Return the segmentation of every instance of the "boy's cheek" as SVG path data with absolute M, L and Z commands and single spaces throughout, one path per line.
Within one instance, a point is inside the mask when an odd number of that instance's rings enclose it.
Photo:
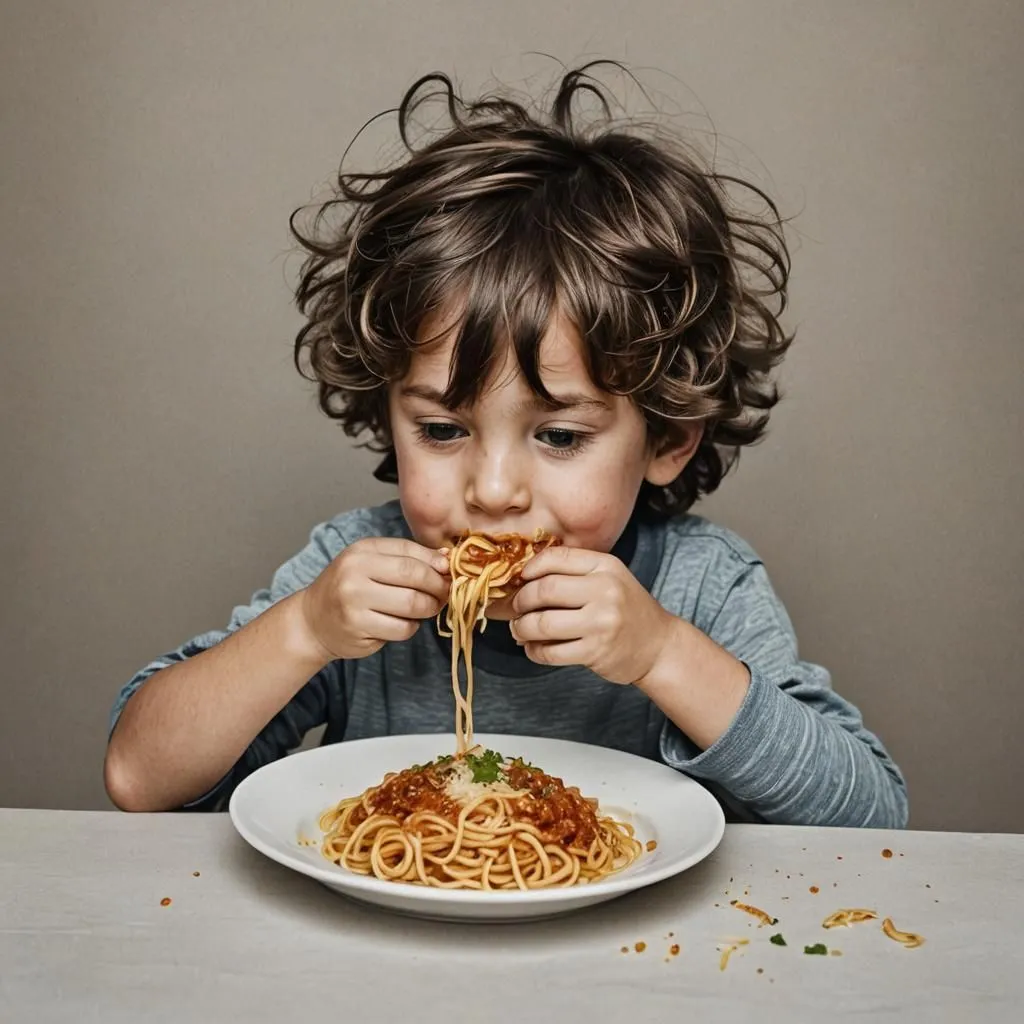
M 430 547 L 440 547 L 448 542 L 449 521 L 453 506 L 435 483 L 414 473 L 406 475 L 400 469 L 399 500 L 405 517 L 416 541 Z
M 627 522 L 632 508 L 632 502 L 613 503 L 608 501 L 604 492 L 590 496 L 577 491 L 575 501 L 564 505 L 560 517 L 564 537 L 570 546 L 593 551 L 607 552 L 614 546 Z

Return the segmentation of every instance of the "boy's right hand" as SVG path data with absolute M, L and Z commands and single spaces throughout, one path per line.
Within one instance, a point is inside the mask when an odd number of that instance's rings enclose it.
M 302 615 L 311 640 L 319 649 L 324 661 L 362 658 L 373 654 L 387 642 L 408 640 L 418 630 L 421 621 L 437 615 L 448 599 L 449 585 L 447 558 L 439 552 L 403 538 L 366 538 L 346 547 L 301 595 Z

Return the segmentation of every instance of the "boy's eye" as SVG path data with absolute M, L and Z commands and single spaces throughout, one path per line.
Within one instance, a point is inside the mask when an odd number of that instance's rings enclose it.
M 456 424 L 445 422 L 427 422 L 419 425 L 419 433 L 426 440 L 443 443 L 457 439 L 465 434 L 464 429 Z
M 571 449 L 579 443 L 579 437 L 577 432 L 568 429 L 550 428 L 537 433 L 537 438 L 552 448 L 561 449 Z

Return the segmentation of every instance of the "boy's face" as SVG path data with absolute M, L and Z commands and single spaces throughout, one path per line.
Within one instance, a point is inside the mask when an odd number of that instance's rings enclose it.
M 567 546 L 609 552 L 627 524 L 643 479 L 663 487 L 683 470 L 701 436 L 697 425 L 684 445 L 667 450 L 653 451 L 643 415 L 628 398 L 602 392 L 592 383 L 583 360 L 580 337 L 570 321 L 556 316 L 542 343 L 539 362 L 545 386 L 564 407 L 546 407 L 525 382 L 510 348 L 472 406 L 451 413 L 438 400 L 448 384 L 452 341 L 450 333 L 414 353 L 407 377 L 389 386 L 389 416 L 398 466 L 400 502 L 415 539 L 428 547 L 442 547 L 463 530 L 531 535 L 539 527 L 560 537 Z M 422 338 L 436 336 L 450 321 L 424 323 Z

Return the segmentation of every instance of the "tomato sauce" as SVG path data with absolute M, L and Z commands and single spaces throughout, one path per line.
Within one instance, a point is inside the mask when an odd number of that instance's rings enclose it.
M 517 790 L 525 790 L 530 794 L 515 801 L 516 818 L 532 823 L 543 833 L 545 841 L 586 849 L 597 836 L 598 825 L 594 805 L 579 793 L 576 787 L 567 788 L 561 780 L 536 769 L 529 768 L 521 762 L 513 762 L 506 774 L 510 785 Z
M 594 803 L 583 796 L 576 787 L 566 787 L 562 780 L 514 760 L 502 773 L 509 785 L 524 794 L 511 800 L 514 818 L 533 825 L 541 832 L 543 841 L 586 850 L 597 836 L 599 828 Z M 447 794 L 444 765 L 407 768 L 381 784 L 371 801 L 373 813 L 395 817 L 400 821 L 417 812 L 431 812 L 453 823 L 457 822 L 461 806 Z M 369 816 L 362 806 L 352 813 L 351 824 L 358 827 Z
M 444 781 L 433 768 L 413 768 L 404 770 L 382 784 L 372 799 L 374 813 L 396 817 L 400 821 L 418 811 L 432 812 L 454 823 L 458 818 L 460 807 L 446 794 Z M 357 826 L 369 816 L 361 806 L 353 814 L 352 823 Z
M 514 568 L 509 579 L 501 582 L 501 587 L 508 591 L 516 591 L 522 584 L 521 573 L 522 567 L 531 555 L 539 552 L 550 546 L 558 546 L 562 542 L 557 538 L 548 534 L 541 534 L 535 540 L 516 534 L 507 534 L 493 535 L 480 533 L 475 535 L 487 540 L 498 549 L 495 553 L 470 543 L 467 547 L 463 556 L 464 560 L 482 570 L 493 561 L 502 561 Z M 468 534 L 455 540 L 456 544 L 462 541 Z

